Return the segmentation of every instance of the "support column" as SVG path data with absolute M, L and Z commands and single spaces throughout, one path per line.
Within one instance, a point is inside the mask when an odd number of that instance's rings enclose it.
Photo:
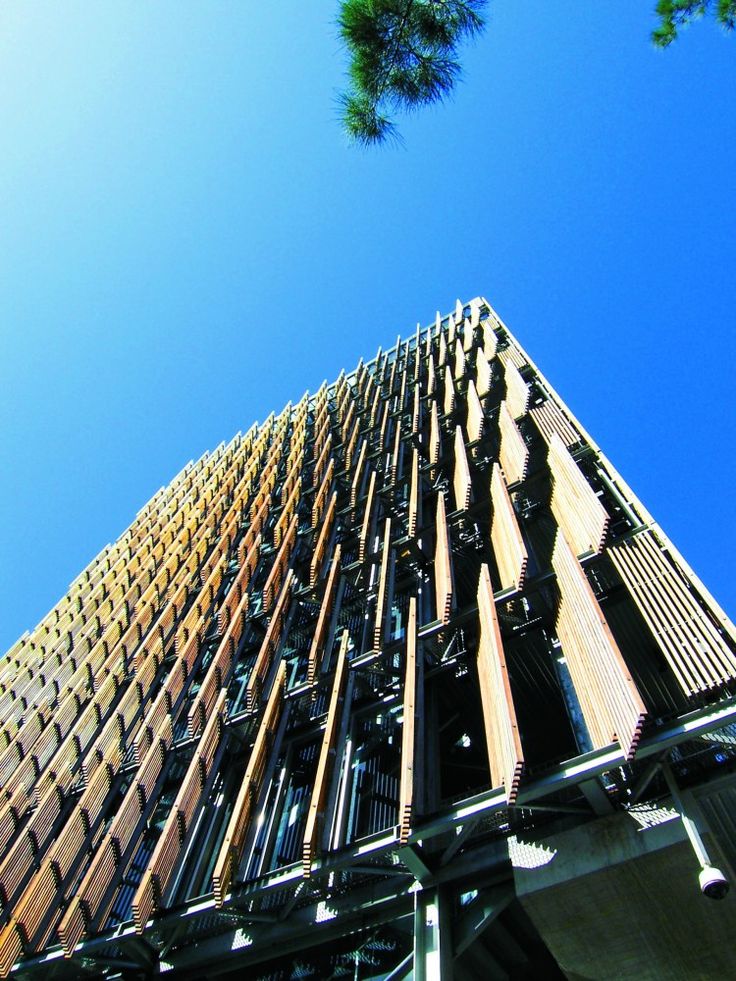
M 439 979 L 451 979 L 453 959 L 450 906 L 450 897 L 445 888 L 437 886 L 418 890 L 415 894 L 414 927 L 414 981 L 439 981 Z

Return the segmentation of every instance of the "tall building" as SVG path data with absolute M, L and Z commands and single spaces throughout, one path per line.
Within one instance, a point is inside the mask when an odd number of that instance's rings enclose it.
M 719 904 L 736 862 L 736 635 L 727 618 L 484 299 L 477 298 L 386 351 L 185 468 L 81 574 L 57 607 L 0 662 L 0 973 L 28 978 L 401 978 L 719 978 L 736 976 L 734 896 Z

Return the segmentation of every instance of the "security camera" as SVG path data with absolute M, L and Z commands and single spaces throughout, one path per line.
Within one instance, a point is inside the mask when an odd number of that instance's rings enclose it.
M 702 870 L 699 876 L 699 883 L 703 895 L 711 899 L 718 900 L 724 899 L 728 892 L 730 887 L 729 883 L 722 871 L 712 866 L 705 866 Z

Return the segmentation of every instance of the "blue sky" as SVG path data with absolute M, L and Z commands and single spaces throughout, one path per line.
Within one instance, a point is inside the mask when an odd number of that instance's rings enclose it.
M 732 517 L 734 424 L 736 175 L 736 37 L 726 37 L 710 22 L 697 23 L 666 53 L 648 43 L 654 1 L 622 0 L 613 7 L 590 3 L 494 0 L 487 32 L 465 54 L 465 81 L 451 102 L 401 122 L 404 146 L 365 153 L 349 146 L 338 128 L 334 103 L 345 65 L 334 25 L 337 3 L 282 0 L 277 4 L 160 0 L 156 4 L 6 1 L 0 10 L 0 403 L 3 475 L 0 487 L 0 651 L 42 617 L 83 567 L 186 462 L 337 374 L 465 297 L 485 295 L 729 612 L 736 613 L 736 586 L 730 569 L 736 538 Z

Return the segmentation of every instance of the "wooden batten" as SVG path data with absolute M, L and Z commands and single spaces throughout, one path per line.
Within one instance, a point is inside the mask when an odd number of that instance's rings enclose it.
M 499 408 L 498 422 L 500 438 L 499 458 L 508 486 L 512 485 L 524 479 L 527 472 L 529 457 L 529 450 L 513 417 L 508 408 L 506 401 L 502 401 Z
M 627 760 L 633 759 L 641 733 L 647 710 L 590 586 L 582 566 L 565 538 L 564 531 L 558 530 L 552 560 L 560 593 L 556 630 L 594 749 L 600 749 L 614 742 L 619 743 Z
M 469 509 L 472 495 L 472 484 L 463 435 L 462 426 L 457 426 L 455 431 L 454 446 L 454 457 L 453 486 L 456 509 L 461 511 Z
M 448 624 L 451 613 L 454 593 L 448 527 L 447 528 L 445 501 L 444 495 L 441 491 L 438 495 L 435 526 L 436 536 L 434 563 L 435 593 L 437 618 L 441 623 Z
M 239 864 L 252 813 L 257 801 L 271 746 L 283 709 L 283 698 L 286 675 L 286 664 L 282 661 L 261 720 L 240 790 L 238 794 L 214 868 L 213 877 L 213 887 L 216 907 L 221 907 Z
M 551 499 L 551 509 L 567 540 L 577 555 L 593 552 L 598 553 L 603 548 L 610 519 L 595 493 L 584 477 L 571 455 L 557 434 L 552 434 L 549 445 L 548 460 L 550 472 L 553 479 L 553 491 Z
M 434 467 L 438 462 L 442 453 L 442 444 L 437 403 L 433 400 L 430 413 L 430 427 L 428 453 L 430 462 Z
M 385 610 L 387 594 L 388 574 L 391 558 L 391 518 L 386 518 L 378 583 L 373 638 L 373 651 L 378 652 L 382 649 L 385 630 Z
M 343 630 L 322 743 L 306 821 L 303 843 L 303 874 L 306 879 L 311 875 L 312 864 L 319 850 L 319 843 L 332 774 L 335 767 L 335 748 L 344 709 L 345 688 L 348 674 L 347 656 L 350 640 L 348 630 Z
M 494 462 L 491 481 L 491 499 L 493 511 L 491 525 L 491 541 L 499 573 L 501 589 L 522 589 L 528 560 L 528 554 L 518 524 L 515 512 L 499 464 Z
M 404 680 L 403 722 L 399 790 L 399 835 L 401 844 L 405 844 L 409 836 L 413 819 L 414 801 L 414 783 L 416 711 L 417 679 L 417 602 L 415 596 L 409 599 L 409 607 L 406 631 L 406 658 Z
M 514 363 L 507 359 L 504 365 L 504 370 L 506 385 L 506 402 L 512 418 L 516 419 L 526 414 L 530 396 L 529 386 L 522 378 Z
M 479 623 L 477 666 L 492 786 L 504 785 L 509 805 L 515 802 L 524 764 L 524 760 L 516 714 L 495 605 L 488 566 L 484 564 L 481 569 L 477 595 Z
M 652 532 L 646 531 L 626 541 L 611 546 L 608 553 L 671 668 L 682 690 L 689 695 L 710 690 L 736 678 L 736 657 L 719 631 L 663 551 Z

